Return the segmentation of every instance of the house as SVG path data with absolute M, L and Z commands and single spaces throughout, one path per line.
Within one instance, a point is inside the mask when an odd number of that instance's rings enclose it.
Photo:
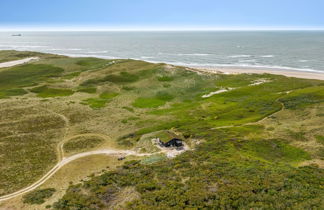
M 165 147 L 183 147 L 184 145 L 182 140 L 177 138 L 173 138 L 173 139 L 165 143 L 163 143 L 161 144 Z

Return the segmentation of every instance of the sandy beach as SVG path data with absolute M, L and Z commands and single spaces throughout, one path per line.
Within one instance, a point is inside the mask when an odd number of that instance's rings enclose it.
M 200 72 L 216 73 L 231 74 L 241 74 L 245 73 L 250 74 L 262 74 L 266 73 L 268 74 L 283 75 L 288 77 L 292 77 L 310 79 L 324 80 L 324 71 L 323 73 L 311 72 L 302 71 L 290 70 L 270 69 L 264 69 L 238 68 L 231 68 L 203 67 L 195 67 L 194 69 Z

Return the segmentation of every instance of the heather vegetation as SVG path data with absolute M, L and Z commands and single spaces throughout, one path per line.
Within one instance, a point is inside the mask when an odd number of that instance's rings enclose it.
M 40 204 L 44 203 L 46 199 L 50 198 L 56 191 L 54 188 L 50 188 L 46 189 L 43 189 L 35 191 L 32 191 L 32 192 L 25 195 L 24 198 L 23 202 L 25 203 L 32 204 Z
M 104 168 L 98 173 L 73 183 L 66 189 L 61 189 L 57 179 L 57 190 L 61 190 L 59 197 L 51 197 L 55 190 L 37 190 L 25 195 L 23 202 L 30 204 L 40 204 L 45 202 L 55 209 L 238 209 L 320 209 L 324 207 L 324 174 L 323 163 L 324 85 L 323 81 L 291 78 L 267 74 L 242 74 L 236 75 L 198 74 L 190 69 L 130 60 L 108 60 L 92 58 L 80 58 L 54 57 L 48 56 L 36 62 L 0 71 L 0 133 L 0 161 L 5 164 L 0 166 L 0 194 L 4 195 L 27 186 L 41 177 L 60 159 L 60 145 L 65 152 L 74 154 L 90 151 L 116 143 L 121 148 L 153 154 L 133 160 L 126 159 L 121 166 L 114 169 Z M 173 158 L 166 158 L 152 142 L 153 137 L 166 141 L 174 137 L 181 137 L 191 149 Z M 261 84 L 253 85 L 258 80 L 268 81 Z M 204 96 L 221 89 L 226 91 Z M 27 91 L 35 93 L 26 95 Z

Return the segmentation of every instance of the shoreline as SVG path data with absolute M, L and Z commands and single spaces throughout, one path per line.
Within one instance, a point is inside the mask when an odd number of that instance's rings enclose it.
M 151 63 L 163 63 L 167 65 L 176 66 L 181 66 L 187 68 L 192 71 L 203 73 L 227 74 L 266 74 L 283 75 L 281 76 L 300 78 L 307 79 L 324 80 L 324 72 L 320 73 L 315 71 L 308 71 L 283 69 L 279 68 L 255 67 L 234 67 L 236 66 L 228 67 L 197 66 L 183 65 L 177 65 L 170 63 L 166 62 L 148 61 L 150 60 L 130 58 L 128 59 L 139 60 Z M 11 61 L 0 63 L 0 68 L 10 67 L 21 64 L 27 63 L 32 60 L 38 60 L 38 57 L 32 57 L 23 59 Z M 114 58 L 104 58 L 106 56 L 95 56 L 63 54 L 59 53 L 55 55 L 61 55 L 69 57 L 92 57 L 104 59 L 110 60 Z M 124 58 L 119 58 L 122 59 Z
M 232 67 L 198 67 L 200 66 L 194 67 L 190 67 L 186 66 L 192 70 L 198 72 L 204 73 L 233 74 L 269 74 L 280 75 L 288 77 L 293 77 L 298 78 L 309 79 L 324 80 L 324 73 L 311 72 L 306 71 L 288 70 L 279 69 L 261 68 L 248 68 L 236 67 L 238 68 Z

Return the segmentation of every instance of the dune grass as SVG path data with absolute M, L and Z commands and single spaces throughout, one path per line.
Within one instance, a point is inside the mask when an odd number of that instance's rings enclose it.
M 95 137 L 79 137 L 74 139 L 73 139 L 65 143 L 63 149 L 64 147 L 64 151 L 68 153 L 73 153 L 83 151 L 94 148 L 99 145 L 103 143 L 105 141 L 101 138 Z
M 45 98 L 56 97 L 60 97 L 69 96 L 75 93 L 73 91 L 69 89 L 50 88 L 47 86 L 39 86 L 41 87 L 37 87 L 30 90 L 32 92 L 37 93 L 37 96 L 40 97 Z

